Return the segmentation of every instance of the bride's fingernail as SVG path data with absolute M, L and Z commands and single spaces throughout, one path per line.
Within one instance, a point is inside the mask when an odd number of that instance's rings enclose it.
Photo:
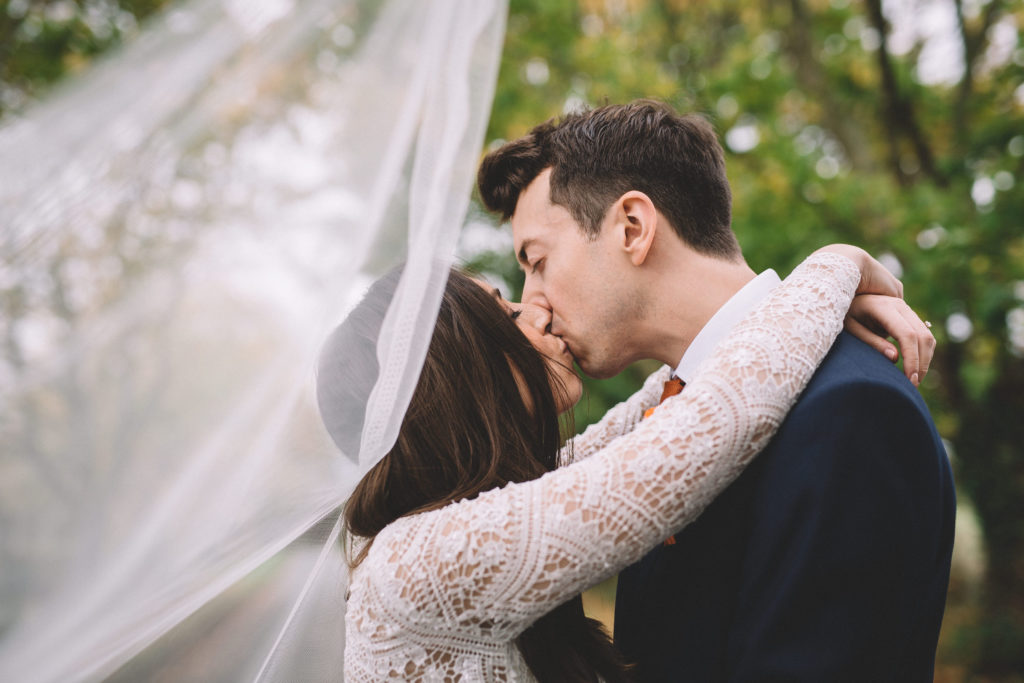
M 918 386 L 919 382 L 919 377 L 918 373 L 913 373 L 911 377 L 911 381 L 914 386 Z
M 895 362 L 897 358 L 897 353 L 895 349 L 889 348 L 891 349 L 886 350 L 885 355 L 893 362 Z

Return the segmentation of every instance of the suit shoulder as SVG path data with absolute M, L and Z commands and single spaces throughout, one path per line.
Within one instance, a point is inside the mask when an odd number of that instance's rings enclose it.
M 885 459 L 896 453 L 899 458 L 946 462 L 945 450 L 926 405 L 917 389 L 883 356 L 845 332 L 788 415 L 766 451 L 775 452 L 766 460 L 791 462 L 812 459 L 826 462 L 850 458 Z

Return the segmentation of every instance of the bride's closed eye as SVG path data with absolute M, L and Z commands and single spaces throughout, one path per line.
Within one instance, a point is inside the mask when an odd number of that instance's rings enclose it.
M 520 317 L 522 313 L 522 309 L 512 309 L 509 314 L 510 318 L 514 321 Z

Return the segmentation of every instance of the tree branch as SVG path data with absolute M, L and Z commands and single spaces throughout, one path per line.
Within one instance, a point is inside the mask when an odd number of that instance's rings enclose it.
M 854 124 L 848 116 L 849 108 L 842 105 L 834 98 L 825 73 L 813 50 L 811 39 L 810 18 L 807 9 L 801 0 L 790 0 L 791 21 L 784 23 L 789 26 L 786 33 L 785 46 L 795 63 L 796 77 L 806 91 L 814 94 L 822 104 L 825 119 L 822 123 L 832 133 L 842 146 L 847 157 L 854 168 L 863 170 L 870 169 L 873 164 L 869 152 L 870 146 L 860 127 Z M 768 9 L 773 8 L 773 3 L 768 2 Z
M 923 172 L 940 186 L 946 186 L 948 181 L 935 165 L 934 156 L 917 122 L 911 101 L 902 94 L 899 88 L 886 42 L 887 32 L 887 24 L 882 9 L 881 0 L 867 0 L 868 13 L 872 24 L 879 34 L 878 63 L 882 80 L 883 94 L 886 102 L 883 117 L 890 131 L 890 154 L 896 165 L 893 170 L 902 183 L 908 179 L 899 166 L 898 139 L 893 132 L 900 130 L 911 144 Z
M 972 33 L 967 25 L 963 10 L 962 0 L 953 0 L 963 48 L 964 74 L 959 84 L 956 99 L 953 106 L 953 121 L 956 141 L 961 145 L 966 140 L 968 124 L 967 117 L 967 105 L 974 91 L 974 70 L 977 59 L 986 50 L 988 38 L 988 32 L 1004 9 L 1002 0 L 992 0 L 984 9 L 978 31 Z

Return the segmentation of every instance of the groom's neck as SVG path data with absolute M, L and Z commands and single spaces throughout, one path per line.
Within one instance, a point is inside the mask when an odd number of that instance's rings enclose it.
M 647 356 L 675 367 L 700 331 L 725 303 L 755 277 L 755 272 L 742 260 L 725 260 L 704 255 L 686 249 L 657 273 L 652 304 L 645 319 L 645 336 L 652 342 Z

